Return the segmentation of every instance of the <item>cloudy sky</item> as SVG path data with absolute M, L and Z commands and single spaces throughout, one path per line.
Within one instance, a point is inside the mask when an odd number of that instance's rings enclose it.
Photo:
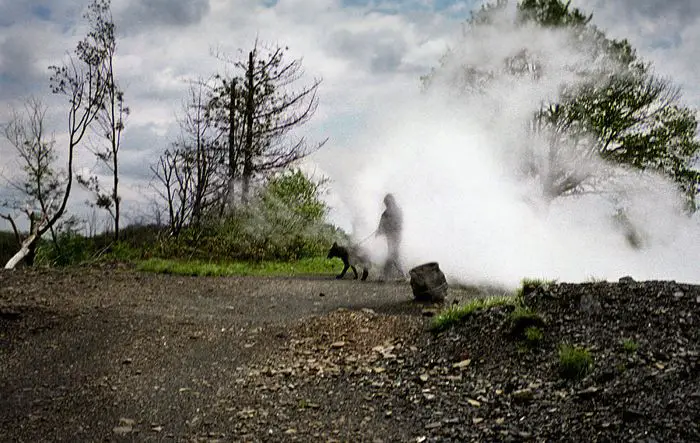
M 420 75 L 429 71 L 452 41 L 470 12 L 482 0 L 375 0 L 113 0 L 113 13 L 118 32 L 117 74 L 132 113 L 128 121 L 121 153 L 122 193 L 128 218 L 134 220 L 151 213 L 146 204 L 149 196 L 150 165 L 177 135 L 175 119 L 187 90 L 187 81 L 225 71 L 226 67 L 210 54 L 215 50 L 236 58 L 240 49 L 247 50 L 254 40 L 289 46 L 289 57 L 302 57 L 308 78 L 322 77 L 319 110 L 307 129 L 310 140 L 330 139 L 323 152 L 311 160 L 324 172 L 335 170 L 327 165 L 337 154 L 351 151 L 373 109 L 400 106 L 402 96 L 418 91 Z M 60 149 L 61 131 L 65 124 L 65 103 L 49 95 L 47 66 L 61 62 L 85 32 L 81 16 L 87 0 L 0 0 L 0 122 L 7 120 L 11 106 L 19 106 L 28 95 L 39 96 L 50 108 L 48 122 L 55 129 Z M 628 37 L 640 55 L 654 62 L 660 74 L 670 76 L 683 87 L 688 104 L 700 106 L 700 88 L 695 85 L 700 63 L 696 47 L 700 37 L 700 2 L 696 0 L 574 0 L 574 4 L 594 13 L 594 22 L 615 37 Z M 11 149 L 0 140 L 0 173 L 9 178 L 17 171 Z M 86 151 L 79 151 L 78 168 L 93 168 L 94 162 Z M 84 212 L 85 195 L 78 192 L 72 200 L 71 209 Z

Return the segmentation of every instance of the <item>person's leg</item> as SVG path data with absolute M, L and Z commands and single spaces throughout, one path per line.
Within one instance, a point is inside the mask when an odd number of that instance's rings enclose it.
M 400 239 L 397 237 L 387 237 L 388 247 L 388 255 L 387 260 L 384 267 L 384 272 L 385 278 L 388 278 L 392 272 L 397 272 L 402 278 L 404 275 L 403 270 L 400 261 L 399 249 L 400 243 Z

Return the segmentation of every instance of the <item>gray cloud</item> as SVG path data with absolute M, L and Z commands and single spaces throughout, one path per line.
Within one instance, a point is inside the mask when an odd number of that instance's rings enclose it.
M 199 23 L 210 12 L 210 5 L 209 0 L 133 0 L 115 19 L 117 26 L 127 32 L 143 30 L 155 25 L 175 26 L 180 27 Z
M 372 73 L 384 73 L 394 71 L 400 68 L 404 56 L 408 48 L 405 37 L 397 33 L 369 31 L 361 33 L 354 33 L 347 30 L 337 31 L 330 35 L 328 45 L 330 53 L 336 56 L 348 59 L 355 63 L 359 63 L 370 68 Z

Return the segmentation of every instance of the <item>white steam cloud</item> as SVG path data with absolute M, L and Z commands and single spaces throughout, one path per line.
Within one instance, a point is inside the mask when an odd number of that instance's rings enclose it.
M 514 28 L 509 19 L 466 35 L 452 51 L 453 71 L 449 63 L 429 95 L 411 91 L 393 101 L 377 105 L 367 126 L 341 152 L 338 148 L 316 159 L 332 180 L 336 203 L 340 202 L 352 222 L 351 231 L 356 241 L 361 241 L 376 229 L 385 192 L 394 193 L 405 217 L 403 257 L 405 268 L 436 260 L 452 282 L 517 285 L 523 277 L 538 277 L 580 282 L 592 278 L 613 280 L 628 274 L 637 279 L 672 279 L 700 284 L 700 229 L 696 220 L 682 215 L 681 200 L 672 184 L 657 176 L 630 171 L 593 159 L 581 166 L 581 157 L 573 156 L 579 170 L 593 171 L 605 181 L 605 186 L 589 194 L 558 198 L 549 204 L 542 199 L 541 188 L 518 173 L 526 154 L 540 156 L 546 143 L 534 139 L 527 129 L 531 118 L 542 102 L 554 100 L 563 87 L 571 87 L 578 80 L 571 67 L 590 66 L 603 63 L 585 44 L 562 31 L 550 31 L 529 27 Z M 460 95 L 450 72 L 458 72 L 460 64 L 499 69 L 504 59 L 525 48 L 543 62 L 540 78 L 507 76 L 496 77 L 481 94 Z M 371 238 L 363 243 L 378 261 L 382 259 L 382 239 Z M 625 230 L 615 215 L 619 199 L 624 200 L 629 230 Z M 642 248 L 632 248 L 626 236 L 632 230 Z

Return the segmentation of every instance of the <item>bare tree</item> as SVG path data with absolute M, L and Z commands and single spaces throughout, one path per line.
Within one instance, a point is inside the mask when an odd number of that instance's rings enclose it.
M 183 107 L 184 111 L 179 120 L 181 134 L 173 144 L 173 148 L 166 151 L 159 159 L 158 163 L 150 168 L 156 180 L 156 190 L 162 201 L 166 202 L 171 234 L 177 236 L 184 226 L 198 225 L 209 212 L 220 206 L 226 184 L 219 170 L 223 163 L 218 141 L 219 134 L 215 131 L 206 109 L 205 83 L 199 82 L 190 87 L 189 96 Z
M 321 83 L 321 79 L 316 79 L 309 85 L 297 90 L 289 90 L 290 86 L 301 79 L 303 74 L 300 58 L 287 63 L 283 58 L 287 49 L 278 46 L 263 52 L 257 41 L 245 60 L 229 61 L 240 74 L 229 78 L 218 76 L 219 85 L 215 86 L 210 101 L 210 112 L 218 128 L 227 135 L 228 147 L 228 170 L 229 194 L 233 188 L 233 182 L 240 179 L 242 183 L 242 200 L 245 204 L 249 199 L 251 183 L 256 178 L 281 169 L 306 156 L 323 146 L 325 141 L 309 146 L 304 138 L 293 138 L 290 131 L 306 123 L 314 114 L 318 105 L 317 90 Z
M 54 213 L 43 212 L 36 223 L 34 231 L 23 241 L 19 251 L 4 266 L 9 269 L 14 268 L 34 247 L 43 234 L 55 226 L 64 214 L 72 187 L 75 150 L 103 107 L 108 81 L 106 57 L 107 53 L 106 42 L 100 20 L 104 19 L 99 0 L 95 0 L 89 7 L 89 11 L 85 16 L 90 26 L 87 36 L 76 45 L 75 56 L 71 56 L 66 64 L 59 66 L 50 66 L 50 82 L 52 93 L 66 96 L 69 102 L 67 136 L 67 155 L 66 180 L 62 198 Z
M 101 187 L 97 176 L 76 176 L 78 182 L 89 190 L 94 195 L 95 201 L 94 205 L 107 211 L 114 222 L 114 239 L 118 241 L 120 232 L 120 206 L 121 200 L 118 192 L 119 184 L 119 168 L 118 155 L 121 144 L 122 135 L 130 110 L 125 104 L 123 91 L 116 82 L 114 71 L 114 58 L 116 51 L 115 26 L 112 17 L 110 6 L 111 0 L 95 0 L 88 11 L 88 19 L 94 23 L 97 38 L 104 51 L 105 89 L 104 106 L 97 115 L 96 121 L 99 127 L 98 133 L 107 143 L 94 148 L 93 152 L 99 163 L 103 164 L 110 172 L 112 176 L 112 187 L 104 191 Z
M 47 109 L 39 99 L 33 97 L 26 100 L 23 112 L 13 110 L 11 119 L 4 127 L 2 133 L 14 149 L 17 156 L 18 167 L 22 172 L 20 178 L 14 177 L 7 179 L 8 183 L 20 196 L 11 206 L 17 211 L 24 213 L 29 221 L 30 233 L 25 236 L 18 229 L 13 214 L 0 214 L 0 216 L 8 221 L 12 227 L 19 247 L 25 239 L 35 231 L 43 214 L 52 215 L 58 210 L 58 201 L 63 191 L 61 174 L 55 167 L 56 157 L 54 136 L 46 133 L 44 120 Z M 25 260 L 28 265 L 32 266 L 34 257 L 34 245 L 32 245 Z M 57 244 L 55 232 L 51 227 L 52 240 Z

